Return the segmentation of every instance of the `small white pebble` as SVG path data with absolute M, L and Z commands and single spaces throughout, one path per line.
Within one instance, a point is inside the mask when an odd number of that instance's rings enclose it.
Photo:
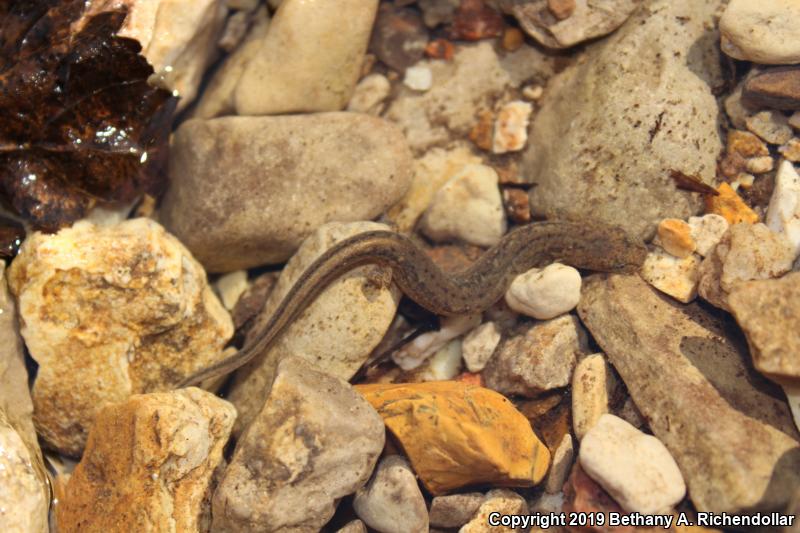
M 428 91 L 432 86 L 432 73 L 429 67 L 421 66 L 413 66 L 406 69 L 405 76 L 403 82 L 405 85 L 413 90 L 420 91 Z
M 525 145 L 527 141 L 527 132 L 531 113 L 533 108 L 529 102 L 513 101 L 503 106 L 498 113 L 494 124 L 492 152 L 496 154 L 501 154 L 521 150 Z
M 795 256 L 800 252 L 800 176 L 791 162 L 783 161 L 779 167 L 775 180 L 775 186 L 767 209 L 766 224 L 771 230 L 784 235 L 794 246 Z
M 771 171 L 774 167 L 774 161 L 771 156 L 752 157 L 746 161 L 746 167 L 749 172 L 755 174 L 762 174 Z
M 678 258 L 661 249 L 657 248 L 648 254 L 642 267 L 641 274 L 642 278 L 660 291 L 684 303 L 689 303 L 696 298 L 699 279 L 699 269 L 701 262 L 697 254 L 691 254 L 684 258 Z
M 544 90 L 543 86 L 537 85 L 532 85 L 522 88 L 522 94 L 526 99 L 534 101 L 539 100 L 543 96 Z
M 427 360 L 427 367 L 422 373 L 421 378 L 425 381 L 433 381 L 452 380 L 460 373 L 462 356 L 462 341 L 459 339 L 453 339 L 441 348 L 431 357 Z
M 481 314 L 447 317 L 442 320 L 440 330 L 422 334 L 406 345 L 392 354 L 393 361 L 402 369 L 408 371 L 416 368 L 454 338 L 458 337 L 480 324 L 481 320 Z
M 704 257 L 711 252 L 728 229 L 729 224 L 725 218 L 717 214 L 708 214 L 701 217 L 694 216 L 690 218 L 688 222 L 691 228 L 691 234 L 696 244 L 696 252 Z
M 494 352 L 501 339 L 500 329 L 495 322 L 487 322 L 470 331 L 464 338 L 462 345 L 462 356 L 465 362 L 467 369 L 471 372 L 480 372 L 489 360 Z
M 227 310 L 232 310 L 236 304 L 239 298 L 247 289 L 248 285 L 247 273 L 244 269 L 223 275 L 216 281 L 214 285 L 222 303 Z
M 571 267 L 556 262 L 543 269 L 532 269 L 517 277 L 512 283 L 505 296 L 505 300 L 513 310 L 531 317 L 542 320 L 547 320 L 568 312 L 575 308 L 580 299 L 581 279 L 579 272 Z

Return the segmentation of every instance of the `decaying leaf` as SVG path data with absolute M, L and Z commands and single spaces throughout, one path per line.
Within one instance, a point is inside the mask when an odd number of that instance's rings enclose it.
M 716 196 L 720 194 L 715 188 L 702 182 L 700 178 L 686 174 L 680 171 L 672 169 L 674 170 L 670 170 L 670 176 L 674 181 L 677 188 L 693 192 L 697 192 L 708 195 Z
M 142 192 L 156 187 L 160 179 L 152 164 L 154 152 L 166 139 L 174 102 L 168 92 L 149 86 L 146 80 L 154 71 L 139 53 L 141 47 L 136 41 L 114 36 L 127 15 L 124 10 L 108 11 L 81 19 L 87 3 L 82 0 L 11 0 L 0 3 L 0 189 L 6 201 L 19 213 L 39 228 L 54 229 L 80 218 L 98 200 L 109 202 L 128 202 Z

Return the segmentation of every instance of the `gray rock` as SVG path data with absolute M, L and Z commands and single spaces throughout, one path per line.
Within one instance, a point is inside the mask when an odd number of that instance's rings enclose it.
M 367 482 L 384 445 L 385 431 L 382 419 L 369 404 L 344 381 L 322 373 L 300 358 L 287 358 L 280 363 L 271 393 L 257 417 L 242 436 L 213 497 L 213 529 L 223 531 L 316 531 L 329 521 L 340 498 L 356 491 Z
M 700 511 L 737 513 L 780 509 L 788 503 L 792 488 L 800 484 L 800 445 L 788 408 L 779 390 L 751 369 L 747 363 L 747 351 L 734 328 L 726 327 L 725 321 L 696 304 L 680 305 L 661 295 L 636 276 L 593 276 L 585 280 L 579 314 L 625 383 L 633 400 L 647 420 L 655 436 L 664 443 L 676 461 L 686 481 L 692 501 Z
M 428 513 L 425 501 L 417 483 L 416 477 L 407 460 L 401 456 L 393 455 L 385 458 L 380 462 L 370 482 L 356 493 L 353 503 L 353 507 L 357 515 L 370 527 L 382 533 L 428 533 Z
M 710 183 L 715 179 L 716 159 L 722 147 L 718 131 L 719 109 L 711 90 L 720 80 L 715 33 L 710 29 L 719 0 L 648 0 L 613 37 L 591 46 L 584 60 L 553 78 L 534 121 L 521 168 L 526 179 L 535 184 L 530 193 L 532 213 L 550 218 L 586 217 L 589 212 L 594 219 L 621 226 L 640 236 L 650 237 L 661 218 L 687 218 L 702 207 L 698 195 L 677 189 L 668 172 L 678 170 Z
M 226 117 L 209 120 L 188 120 L 175 132 L 170 159 L 170 186 L 164 198 L 160 214 L 161 220 L 210 271 L 223 272 L 285 261 L 308 235 L 321 224 L 332 221 L 370 220 L 401 198 L 411 180 L 411 156 L 402 134 L 392 125 L 378 118 L 360 114 L 337 113 L 268 117 Z
M 446 528 L 451 528 L 460 527 L 470 521 L 485 500 L 484 494 L 476 492 L 472 493 L 457 494 L 434 497 L 432 501 L 429 516 L 431 526 Z

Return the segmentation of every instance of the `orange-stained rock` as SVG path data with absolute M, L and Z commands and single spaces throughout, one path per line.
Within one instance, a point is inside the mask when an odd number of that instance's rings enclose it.
M 659 224 L 657 232 L 662 247 L 670 254 L 679 258 L 685 258 L 692 254 L 696 248 L 696 244 L 691 234 L 691 228 L 688 223 L 681 219 L 663 219 Z
M 706 197 L 706 213 L 718 214 L 724 217 L 730 224 L 743 223 L 754 223 L 758 222 L 758 215 L 748 206 L 743 201 L 728 183 L 723 182 L 718 188 L 719 196 L 713 196 L 710 195 Z
M 416 473 L 429 491 L 436 495 L 464 486 L 487 483 L 497 486 L 525 487 L 540 483 L 549 467 L 550 453 L 535 435 L 528 421 L 507 398 L 489 389 L 455 381 L 402 384 L 368 384 L 355 386 L 382 416 L 387 427 L 401 443 Z

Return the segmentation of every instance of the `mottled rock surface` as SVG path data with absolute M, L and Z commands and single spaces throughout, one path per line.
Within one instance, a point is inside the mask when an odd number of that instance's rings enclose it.
M 797 25 L 800 21 L 800 5 L 792 0 L 765 0 L 756 2 L 751 0 L 731 0 L 722 16 L 719 23 L 722 36 L 721 43 L 722 50 L 732 57 L 764 64 L 791 64 L 800 62 L 800 38 L 797 33 Z
M 39 472 L 34 465 L 37 460 L 20 433 L 15 430 L 9 423 L 4 412 L 0 408 L 0 488 L 0 530 L 10 533 L 48 533 L 49 493 Z
M 603 354 L 598 353 L 587 356 L 579 361 L 572 376 L 572 418 L 573 430 L 579 441 L 595 425 L 602 415 L 610 412 L 610 405 L 617 387 L 618 381 Z
M 432 499 L 429 516 L 431 525 L 437 527 L 449 528 L 460 527 L 468 522 L 477 511 L 485 499 L 484 494 L 475 492 L 441 496 L 437 496 Z

